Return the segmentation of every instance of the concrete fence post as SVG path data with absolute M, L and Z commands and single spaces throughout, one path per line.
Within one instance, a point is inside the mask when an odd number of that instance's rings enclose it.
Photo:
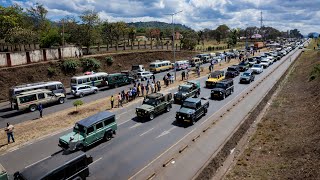
M 11 58 L 10 53 L 6 53 L 7 66 L 10 67 L 12 66 Z

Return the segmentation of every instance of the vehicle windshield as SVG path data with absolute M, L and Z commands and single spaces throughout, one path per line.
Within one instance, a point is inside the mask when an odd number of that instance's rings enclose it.
M 246 63 L 245 62 L 241 62 L 241 63 L 238 64 L 240 65 L 246 65 Z
M 152 105 L 150 106 L 155 106 L 156 105 L 156 101 L 157 100 L 153 99 L 146 98 L 145 100 L 144 98 L 143 104 Z
M 183 101 L 182 107 L 193 109 L 197 108 L 196 107 L 196 103 L 185 101 L 184 103 Z
M 74 127 L 74 132 L 79 132 L 77 133 L 84 134 L 85 132 L 85 127 L 76 123 Z
M 250 73 L 243 73 L 243 76 L 250 76 Z
M 155 64 L 150 64 L 151 69 L 152 68 L 155 67 Z
M 229 67 L 227 70 L 228 71 L 236 71 L 236 69 L 234 68 Z
M 132 70 L 140 70 L 140 66 L 132 66 Z
M 253 59 L 249 59 L 249 62 L 253 62 L 255 60 Z
M 216 83 L 215 86 L 215 88 L 224 88 L 226 86 L 222 83 Z
M 254 64 L 256 65 L 253 65 L 253 67 L 260 68 L 262 66 L 258 64 Z
M 189 87 L 183 86 L 179 86 L 179 89 L 177 89 L 181 92 L 189 92 Z

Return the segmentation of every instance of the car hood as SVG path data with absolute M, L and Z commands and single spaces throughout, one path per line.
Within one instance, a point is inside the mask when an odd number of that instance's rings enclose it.
M 183 107 L 181 108 L 180 108 L 178 112 L 180 113 L 187 114 L 192 114 L 196 111 L 195 110 Z
M 137 108 L 138 109 L 142 109 L 148 111 L 152 110 L 155 108 L 153 106 L 146 104 L 144 104 Z
M 187 93 L 185 92 L 181 92 L 179 91 L 177 92 L 173 95 L 180 96 L 186 96 Z
M 68 143 L 70 142 L 70 138 L 71 136 L 73 140 L 72 141 L 72 142 L 76 142 L 81 141 L 85 138 L 80 134 L 75 132 L 71 132 L 59 138 L 61 140 L 66 141 L 64 142 Z
M 219 80 L 216 78 L 210 78 L 205 81 L 209 82 L 217 82 Z
M 240 79 L 250 79 L 250 76 L 241 76 Z

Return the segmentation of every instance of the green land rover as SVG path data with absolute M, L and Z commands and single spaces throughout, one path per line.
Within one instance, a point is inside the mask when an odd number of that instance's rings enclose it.
M 157 115 L 164 112 L 169 112 L 172 107 L 173 100 L 172 95 L 171 93 L 164 94 L 160 93 L 152 93 L 154 94 L 147 95 L 143 102 L 143 104 L 139 107 L 136 108 L 136 113 L 138 118 L 147 118 L 151 120 Z
M 200 81 L 198 81 L 192 80 L 194 81 L 189 81 L 185 84 L 181 85 L 179 85 L 178 90 L 178 92 L 174 93 L 174 102 L 177 103 L 183 102 L 186 99 L 190 97 L 199 97 L 200 93 Z
M 8 180 L 8 175 L 6 171 L 2 165 L 0 163 L 0 180 Z
M 83 150 L 87 147 L 98 141 L 103 140 L 110 140 L 116 134 L 117 126 L 116 120 L 115 118 L 115 114 L 107 111 L 104 111 L 77 122 L 74 127 L 72 132 L 65 135 L 59 138 L 59 146 L 66 150 L 72 151 L 79 150 Z

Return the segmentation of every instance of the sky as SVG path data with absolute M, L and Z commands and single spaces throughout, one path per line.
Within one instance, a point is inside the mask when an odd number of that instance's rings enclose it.
M 28 0 L 0 0 L 1 5 L 6 6 L 16 3 L 21 5 L 22 7 L 27 8 L 37 3 L 43 4 L 48 9 L 48 18 L 54 21 L 57 21 L 65 16 L 74 16 L 76 17 L 86 10 L 93 10 L 98 12 L 101 19 L 111 22 L 120 21 L 130 22 L 147 21 L 160 21 L 170 23 L 172 20 L 169 14 L 180 11 L 182 12 L 174 16 L 174 22 L 183 24 L 195 30 L 199 30 L 205 28 L 214 29 L 221 24 L 225 24 L 232 28 L 244 28 L 250 26 L 256 26 L 260 27 L 260 12 L 262 12 L 264 26 L 270 26 L 276 28 L 281 31 L 285 31 L 297 28 L 302 34 L 306 35 L 311 32 L 320 32 L 320 0 Z

